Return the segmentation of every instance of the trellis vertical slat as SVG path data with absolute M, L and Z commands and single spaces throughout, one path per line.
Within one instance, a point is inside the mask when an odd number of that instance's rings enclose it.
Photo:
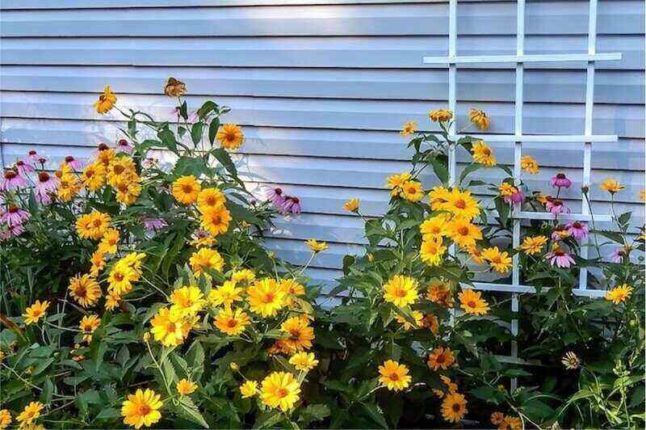
M 452 60 L 449 65 L 448 78 L 448 82 L 449 86 L 448 91 L 448 99 L 449 109 L 454 115 L 454 119 L 449 129 L 449 134 L 455 135 L 457 118 L 456 101 L 456 90 L 457 64 Z M 457 0 L 449 0 L 449 28 L 448 57 L 453 60 L 457 55 Z M 450 145 L 448 152 L 449 185 L 454 185 L 456 180 L 456 170 L 457 166 L 455 145 Z

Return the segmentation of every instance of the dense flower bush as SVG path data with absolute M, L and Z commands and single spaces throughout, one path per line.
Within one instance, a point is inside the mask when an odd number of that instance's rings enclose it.
M 366 253 L 344 258 L 344 275 L 330 294 L 341 301 L 329 309 L 318 304 L 323 295 L 304 275 L 306 267 L 288 265 L 266 250 L 261 237 L 276 214 L 300 214 L 302 201 L 275 187 L 263 202 L 248 192 L 229 153 L 243 145 L 244 133 L 238 125 L 221 122 L 229 109 L 209 100 L 192 112 L 183 97 L 187 86 L 170 77 L 163 92 L 177 101 L 174 122 L 159 121 L 144 112 L 122 109 L 108 86 L 95 104 L 98 113 L 118 112 L 123 118 L 122 138 L 113 144 L 100 143 L 89 161 L 67 156 L 55 171 L 45 157 L 33 151 L 6 169 L 0 185 L 1 294 L 0 429 L 13 425 L 25 428 L 163 427 L 167 428 L 312 427 L 356 428 L 397 427 L 433 428 L 457 426 L 511 429 L 554 426 L 635 427 L 644 425 L 644 320 L 643 271 L 644 231 L 631 232 L 630 214 L 614 214 L 615 227 L 603 230 L 593 222 L 560 222 L 560 215 L 569 212 L 560 192 L 573 184 L 565 173 L 552 177 L 553 196 L 533 193 L 506 166 L 497 164 L 493 149 L 480 139 L 464 137 L 452 142 L 448 132 L 454 113 L 441 109 L 429 113 L 437 132 L 418 132 L 415 122 L 406 123 L 402 131 L 413 153 L 411 169 L 385 179 L 392 199 L 383 217 L 364 217 L 359 199 L 350 199 L 343 208 L 365 220 Z M 473 283 L 481 279 L 509 284 L 514 256 L 522 269 L 520 283 L 537 287 L 536 294 L 519 295 L 520 312 L 511 312 L 510 294 L 481 291 Z M 551 220 L 523 224 L 520 246 L 512 248 L 513 208 L 551 213 Z M 573 295 L 581 267 L 590 268 L 589 288 L 608 290 L 604 300 Z M 452 146 L 471 155 L 454 184 L 449 179 L 447 149 Z M 489 184 L 477 178 L 479 169 L 500 169 L 503 181 Z M 476 127 L 487 130 L 491 121 L 484 112 L 473 109 L 468 116 Z M 529 155 L 523 156 L 522 167 L 527 174 L 538 174 L 540 165 Z M 613 197 L 624 187 L 610 178 L 600 186 Z M 306 243 L 314 257 L 328 246 L 312 239 Z M 508 359 L 510 348 L 518 348 L 518 359 Z M 430 188 L 424 186 L 430 171 L 435 178 Z M 582 189 L 582 198 L 588 202 L 589 188 Z M 588 258 L 582 258 L 582 247 L 589 246 Z

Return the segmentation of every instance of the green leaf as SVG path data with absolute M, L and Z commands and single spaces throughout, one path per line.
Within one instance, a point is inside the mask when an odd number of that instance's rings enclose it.
M 106 420 L 119 418 L 121 417 L 121 413 L 119 409 L 113 408 L 106 408 L 101 411 L 95 418 L 97 420 Z
M 472 163 L 463 169 L 459 178 L 459 184 L 462 184 L 464 180 L 470 174 L 482 168 L 482 165 L 478 163 Z
M 177 142 L 173 133 L 168 127 L 159 131 L 157 135 L 161 142 L 163 147 L 167 148 L 173 152 L 177 154 Z
M 218 129 L 219 129 L 220 123 L 219 118 L 215 117 L 211 122 L 209 126 L 208 135 L 209 141 L 212 145 L 214 144 Z
M 219 161 L 229 174 L 236 179 L 238 178 L 238 173 L 236 168 L 228 152 L 223 148 L 214 148 L 211 152 L 215 158 Z
M 198 408 L 189 397 L 183 396 L 180 399 L 178 412 L 186 418 L 193 422 L 198 424 L 205 428 L 209 428 L 210 427 L 200 412 Z
M 376 404 L 371 403 L 369 404 L 365 403 L 361 403 L 364 410 L 372 420 L 376 423 L 381 427 L 386 429 L 389 427 L 386 421 Z
M 449 175 L 448 169 L 444 161 L 440 160 L 440 156 L 429 159 L 429 161 L 432 166 L 435 173 L 442 183 L 448 183 Z M 446 157 L 441 157 L 444 158 Z
M 205 102 L 204 102 L 202 106 L 197 110 L 198 117 L 202 120 L 211 112 L 217 110 L 218 105 L 214 102 L 210 100 L 209 100 Z
M 202 122 L 198 122 L 194 124 L 193 125 L 191 129 L 191 137 L 194 144 L 195 145 L 196 145 L 201 141 L 203 133 L 203 128 L 204 124 Z

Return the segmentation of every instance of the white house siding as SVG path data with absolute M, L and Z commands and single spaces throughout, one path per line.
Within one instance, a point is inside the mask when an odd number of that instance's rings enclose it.
M 422 65 L 422 57 L 447 55 L 448 7 L 446 1 L 258 0 L 1 0 L 1 161 L 8 165 L 32 147 L 58 158 L 70 153 L 88 155 L 97 142 L 116 139 L 116 116 L 98 117 L 91 104 L 104 85 L 111 84 L 123 104 L 148 109 L 167 116 L 172 102 L 160 94 L 165 78 L 172 75 L 188 83 L 190 104 L 209 96 L 233 108 L 229 120 L 243 125 L 248 138 L 241 162 L 251 185 L 256 188 L 277 184 L 303 199 L 304 214 L 286 222 L 280 221 L 268 244 L 290 260 L 300 264 L 308 258 L 302 240 L 315 237 L 330 242 L 330 250 L 316 259 L 311 275 L 324 281 L 336 278 L 343 255 L 358 251 L 362 242 L 362 221 L 343 212 L 342 205 L 347 198 L 359 197 L 367 215 L 382 213 L 388 198 L 383 188 L 384 176 L 407 169 L 408 153 L 398 131 L 404 121 L 413 119 L 428 128 L 427 111 L 446 105 L 448 74 L 444 68 Z M 596 189 L 601 179 L 613 175 L 628 186 L 618 197 L 620 211 L 632 210 L 643 219 L 643 206 L 638 200 L 644 177 L 644 2 L 640 0 L 599 0 L 598 52 L 622 52 L 622 61 L 597 63 L 594 133 L 620 135 L 619 142 L 593 145 L 593 195 L 598 212 L 609 211 L 608 198 Z M 529 66 L 525 76 L 525 134 L 584 134 L 585 64 L 554 64 Z M 586 53 L 588 1 L 528 1 L 526 20 L 526 53 Z M 458 54 L 515 54 L 516 3 L 509 1 L 460 1 L 458 9 Z M 470 105 L 486 110 L 493 119 L 492 133 L 513 133 L 514 70 L 494 65 L 458 70 L 458 120 L 463 124 Z M 583 154 L 581 144 L 525 144 L 543 167 L 539 177 L 527 178 L 530 186 L 543 187 L 553 174 L 566 168 L 575 178 L 575 185 L 567 197 L 577 204 Z M 499 159 L 510 164 L 513 156 L 508 144 L 495 145 Z M 501 176 L 493 171 L 482 174 L 492 178 Z

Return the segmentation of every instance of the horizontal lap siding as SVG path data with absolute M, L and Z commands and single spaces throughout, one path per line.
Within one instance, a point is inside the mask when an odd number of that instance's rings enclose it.
M 386 175 L 407 169 L 409 153 L 398 131 L 405 120 L 417 120 L 422 128 L 430 128 L 426 115 L 430 109 L 446 105 L 448 77 L 445 68 L 422 65 L 422 57 L 447 55 L 448 7 L 445 1 L 402 1 L 290 0 L 218 2 L 209 0 L 108 0 L 4 1 L 1 6 L 2 63 L 0 67 L 2 158 L 8 165 L 32 146 L 58 160 L 70 152 L 87 158 L 98 141 L 115 141 L 120 123 L 117 116 L 99 117 L 90 107 L 102 85 L 111 84 L 124 105 L 147 109 L 167 117 L 172 101 L 159 95 L 167 75 L 186 81 L 193 106 L 208 96 L 234 108 L 228 119 L 244 125 L 248 140 L 240 156 L 240 167 L 251 188 L 259 193 L 276 184 L 303 198 L 305 214 L 298 218 L 278 221 L 267 244 L 290 261 L 303 264 L 309 256 L 301 241 L 311 236 L 331 242 L 330 250 L 316 258 L 311 275 L 326 283 L 338 276 L 343 255 L 362 251 L 362 221 L 343 212 L 342 201 L 357 195 L 368 215 L 382 214 L 389 196 L 382 186 Z M 643 220 L 643 207 L 637 200 L 644 181 L 644 4 L 639 0 L 599 1 L 598 52 L 622 51 L 622 61 L 597 63 L 593 132 L 619 135 L 619 142 L 593 144 L 593 196 L 598 213 L 609 211 L 608 196 L 598 191 L 597 184 L 607 176 L 617 177 L 628 186 L 618 197 L 619 210 L 633 210 Z M 586 64 L 529 64 L 525 76 L 524 132 L 535 134 L 583 134 Z M 527 3 L 526 53 L 587 52 L 587 1 L 543 1 Z M 515 53 L 515 1 L 460 1 L 458 11 L 459 55 Z M 492 133 L 513 133 L 514 70 L 508 65 L 492 64 L 481 70 L 470 67 L 458 71 L 458 121 L 464 125 L 469 106 L 485 109 L 493 119 Z M 541 175 L 525 178 L 530 186 L 545 190 L 548 177 L 567 168 L 576 185 L 564 196 L 573 207 L 580 205 L 582 144 L 538 143 L 524 144 L 525 151 L 535 156 L 543 167 Z M 511 144 L 495 143 L 497 158 L 506 164 L 514 161 Z M 488 170 L 478 174 L 492 181 L 501 179 L 499 171 Z M 458 160 L 468 162 L 468 154 L 461 153 Z M 430 176 L 423 178 L 429 187 L 433 182 Z M 489 192 L 480 190 L 485 201 Z

